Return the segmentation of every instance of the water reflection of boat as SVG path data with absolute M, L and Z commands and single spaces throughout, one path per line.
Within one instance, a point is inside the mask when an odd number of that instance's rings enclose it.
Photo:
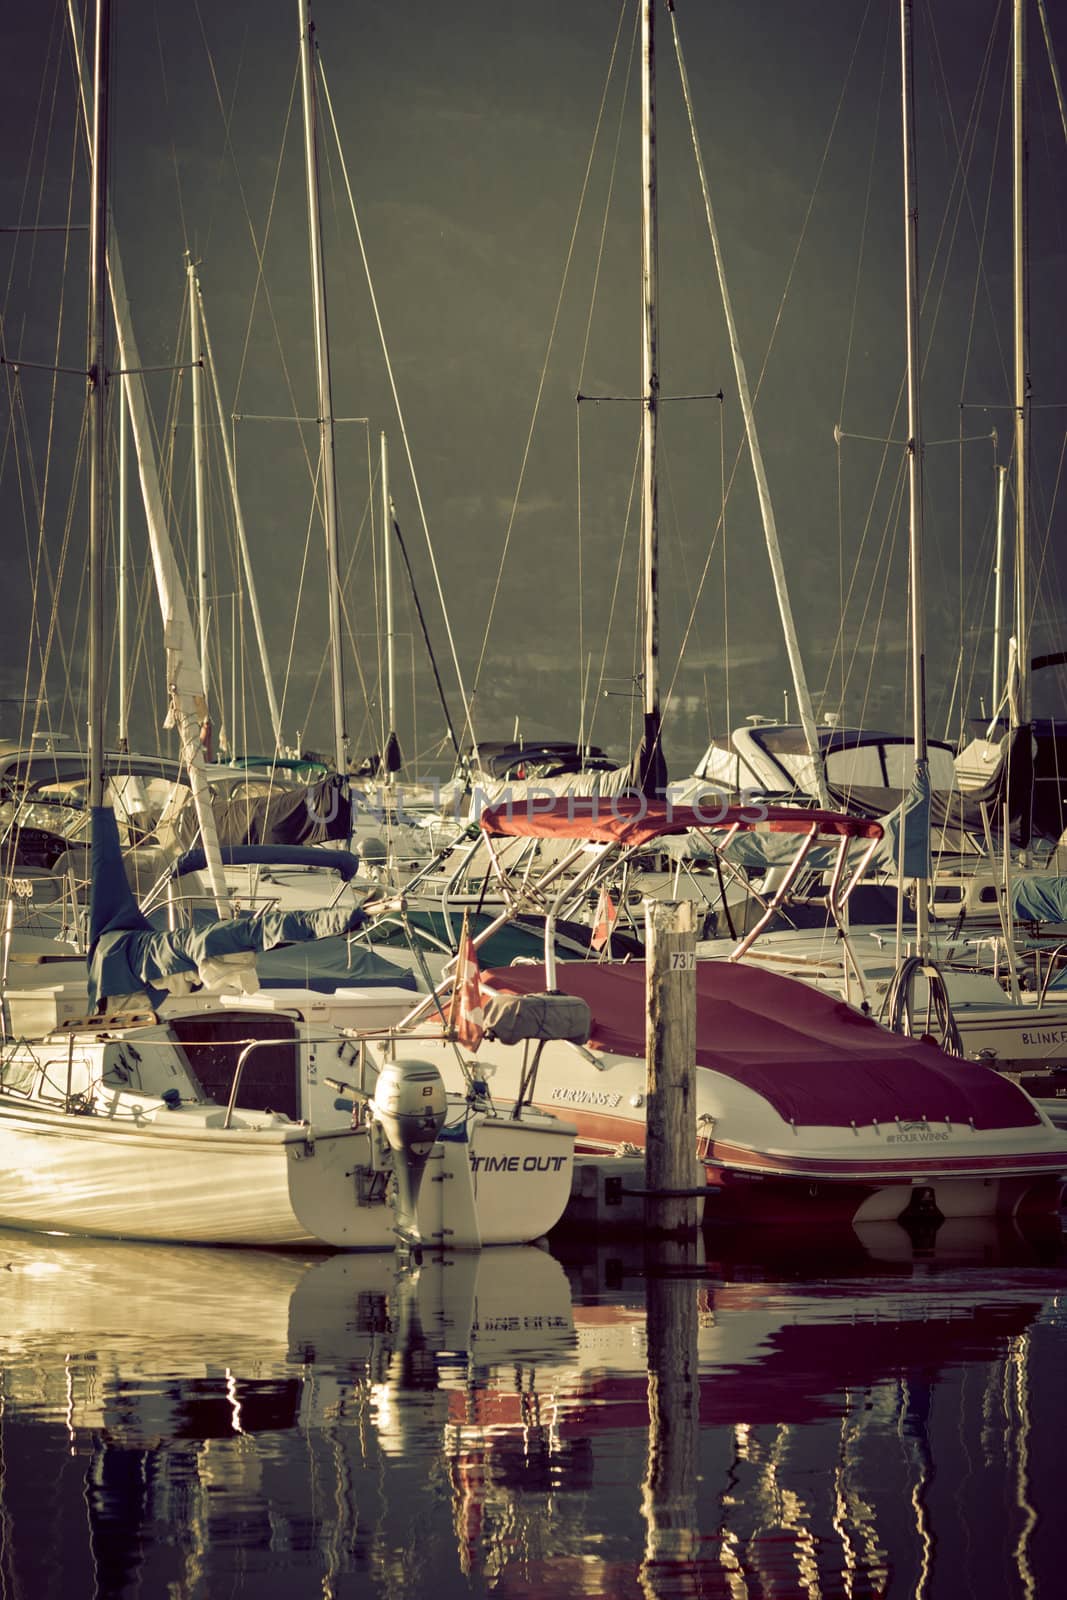
M 27 1373 L 43 1414 L 49 1411 L 47 1371 L 63 1385 L 62 1413 L 72 1433 L 87 1427 L 130 1441 L 138 1437 L 145 1419 L 126 1398 L 110 1410 L 107 1397 L 113 1389 L 150 1396 L 153 1377 L 162 1376 L 180 1409 L 228 1400 L 222 1433 L 254 1432 L 234 1397 L 263 1383 L 292 1390 L 294 1411 L 310 1421 L 301 1396 L 307 1369 L 329 1369 L 340 1384 L 359 1376 L 385 1382 L 391 1362 L 415 1349 L 429 1353 L 433 1372 L 464 1369 L 471 1363 L 571 1346 L 573 1335 L 570 1289 L 560 1263 L 537 1247 L 501 1247 L 488 1254 L 427 1254 L 418 1267 L 385 1253 L 299 1256 L 295 1253 L 184 1248 L 73 1238 L 46 1238 L 0 1231 L 0 1280 L 4 1307 L 0 1360 L 9 1371 L 8 1394 L 14 1400 Z M 168 1435 L 159 1394 L 151 1402 L 150 1435 L 162 1443 Z
M 400 1266 L 394 1255 L 305 1255 L 34 1236 L 4 1230 L 0 1235 L 0 1377 L 5 1417 L 0 1442 L 0 1513 L 34 1547 L 37 1511 L 15 1492 L 3 1467 L 8 1439 L 19 1438 L 21 1476 L 31 1482 L 41 1461 L 84 1457 L 87 1469 L 78 1484 L 67 1471 L 47 1499 L 75 1492 L 57 1565 L 85 1573 L 85 1508 L 97 1593 L 120 1593 L 124 1584 L 179 1588 L 192 1551 L 206 1578 L 230 1556 L 235 1525 L 255 1548 L 268 1522 L 285 1549 L 307 1549 L 308 1526 L 322 1527 L 319 1548 L 329 1562 L 351 1563 L 362 1520 L 393 1513 L 381 1474 L 399 1472 L 395 1499 L 407 1525 L 407 1500 L 399 1487 L 414 1460 L 421 1485 L 437 1457 L 453 1389 L 465 1383 L 469 1372 L 508 1362 L 548 1362 L 573 1348 L 570 1288 L 560 1263 L 537 1247 L 504 1247 L 477 1255 L 427 1254 L 420 1265 Z M 329 1484 L 327 1509 L 316 1499 Z
M 20 1474 L 0 1470 L 0 1508 L 16 1548 L 29 1549 L 42 1512 L 24 1488 L 49 1472 L 48 1516 L 63 1529 L 67 1565 L 85 1574 L 87 1537 L 100 1593 L 180 1591 L 193 1560 L 203 1592 L 227 1592 L 268 1558 L 294 1592 L 344 1592 L 345 1583 L 380 1583 L 399 1593 L 449 1592 L 482 1581 L 499 1593 L 661 1594 L 679 1573 L 642 1561 L 654 1458 L 661 1464 L 672 1426 L 693 1445 L 691 1516 L 685 1527 L 693 1594 L 824 1593 L 922 1592 L 922 1562 L 958 1563 L 960 1593 L 1009 1546 L 1041 1567 L 1031 1519 L 1059 1483 L 1029 1470 L 1027 1451 L 1045 1425 L 1029 1400 L 1046 1374 L 1032 1365 L 1053 1330 L 1047 1307 L 1062 1284 L 1062 1242 L 972 1224 L 948 1226 L 932 1245 L 886 1227 L 823 1251 L 821 1273 L 784 1239 L 775 1254 L 767 1232 L 705 1237 L 706 1258 L 670 1274 L 614 1241 L 571 1266 L 536 1248 L 431 1257 L 403 1272 L 391 1256 L 322 1256 L 145 1246 L 0 1233 L 0 1382 L 5 1400 L 0 1455 L 18 1445 Z M 686 1321 L 695 1351 L 671 1393 L 656 1331 Z M 981 1513 L 994 1500 L 1005 1508 L 998 1521 Z
M 581 1557 L 557 1538 L 523 1574 L 531 1592 L 569 1592 L 582 1574 L 583 1591 L 619 1595 L 886 1592 L 891 1576 L 903 1593 L 926 1593 L 936 1552 L 977 1578 L 983 1570 L 985 1538 L 972 1527 L 995 1475 L 1009 1512 L 1014 1555 L 1003 1559 L 1005 1527 L 991 1531 L 1008 1593 L 1033 1563 L 1034 1485 L 1027 1461 L 1031 1375 L 1025 1367 L 1033 1329 L 1047 1302 L 1051 1281 L 1037 1269 L 1063 1260 L 1062 1228 L 1034 1233 L 971 1221 L 948 1225 L 938 1241 L 917 1243 L 898 1225 L 880 1225 L 824 1251 L 820 1279 L 804 1281 L 813 1260 L 784 1247 L 770 1266 L 766 1230 L 731 1237 L 732 1249 L 686 1276 L 658 1279 L 646 1256 L 608 1245 L 570 1270 L 576 1292 L 574 1360 L 551 1376 L 551 1405 L 541 1385 L 535 1414 L 527 1395 L 494 1393 L 447 1435 L 463 1569 L 491 1571 L 500 1558 L 500 1528 L 521 1541 L 513 1497 L 526 1481 L 513 1458 L 531 1419 L 550 1426 L 555 1479 L 600 1502 L 618 1481 L 619 1462 L 648 1445 L 643 1500 L 650 1550 L 665 1526 L 682 1559 L 632 1564 L 633 1537 L 601 1523 L 601 1538 Z M 654 1346 L 653 1286 L 659 1300 L 659 1327 L 695 1312 L 692 1383 L 677 1386 L 677 1408 L 656 1421 L 670 1369 Z M 688 1523 L 679 1522 L 679 1460 L 662 1467 L 664 1451 L 683 1449 L 692 1442 Z M 656 1526 L 656 1475 L 674 1494 Z M 976 1461 L 985 1469 L 983 1487 L 966 1488 Z

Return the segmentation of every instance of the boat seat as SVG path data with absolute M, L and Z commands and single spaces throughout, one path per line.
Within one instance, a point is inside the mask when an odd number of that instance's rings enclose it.
M 482 1005 L 486 1034 L 502 1043 L 511 1044 L 525 1040 L 561 1040 L 584 1045 L 589 1039 L 592 1025 L 590 1008 L 586 1001 L 574 995 L 547 992 L 538 994 L 488 996 Z

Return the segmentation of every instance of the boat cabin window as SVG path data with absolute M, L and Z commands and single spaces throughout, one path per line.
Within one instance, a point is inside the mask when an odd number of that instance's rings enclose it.
M 876 745 L 867 745 L 832 751 L 827 755 L 825 763 L 828 782 L 833 786 L 846 789 L 855 787 L 876 788 L 885 786 L 886 782 L 881 756 L 881 747 Z M 889 782 L 900 781 L 893 776 Z

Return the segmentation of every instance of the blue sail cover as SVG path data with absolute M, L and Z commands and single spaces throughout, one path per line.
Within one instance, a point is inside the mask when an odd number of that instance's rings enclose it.
M 1067 922 L 1067 877 L 1056 875 L 1019 876 L 1011 885 L 1011 909 L 1013 917 L 1021 921 L 1052 923 L 1058 924 Z
M 909 792 L 900 805 L 880 818 L 883 830 L 883 838 L 871 865 L 893 875 L 898 871 L 904 879 L 929 878 L 931 850 L 931 784 L 928 764 L 917 762 Z
M 90 1009 L 98 1008 L 106 998 L 145 993 L 154 1006 L 161 1003 L 169 989 L 178 985 L 183 991 L 202 982 L 202 971 L 208 964 L 244 953 L 353 932 L 369 921 L 366 913 L 357 908 L 334 908 L 303 912 L 285 912 L 269 909 L 253 915 L 169 931 L 157 931 L 141 911 L 127 882 L 114 812 L 107 806 L 92 810 L 90 929 L 88 974 Z
M 359 857 L 347 850 L 295 845 L 221 845 L 219 853 L 224 866 L 241 866 L 250 865 L 321 869 L 336 872 L 346 883 L 358 874 L 360 867 Z M 207 858 L 201 845 L 184 852 L 170 867 L 166 877 L 176 880 L 188 874 L 204 872 Z

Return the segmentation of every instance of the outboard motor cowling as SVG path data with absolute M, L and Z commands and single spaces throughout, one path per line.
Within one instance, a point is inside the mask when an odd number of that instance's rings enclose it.
M 413 1060 L 397 1060 L 386 1064 L 380 1071 L 370 1109 L 392 1152 L 396 1190 L 397 1232 L 407 1241 L 418 1244 L 417 1202 L 425 1165 L 445 1118 L 447 1106 L 446 1092 L 439 1069 L 431 1063 Z

